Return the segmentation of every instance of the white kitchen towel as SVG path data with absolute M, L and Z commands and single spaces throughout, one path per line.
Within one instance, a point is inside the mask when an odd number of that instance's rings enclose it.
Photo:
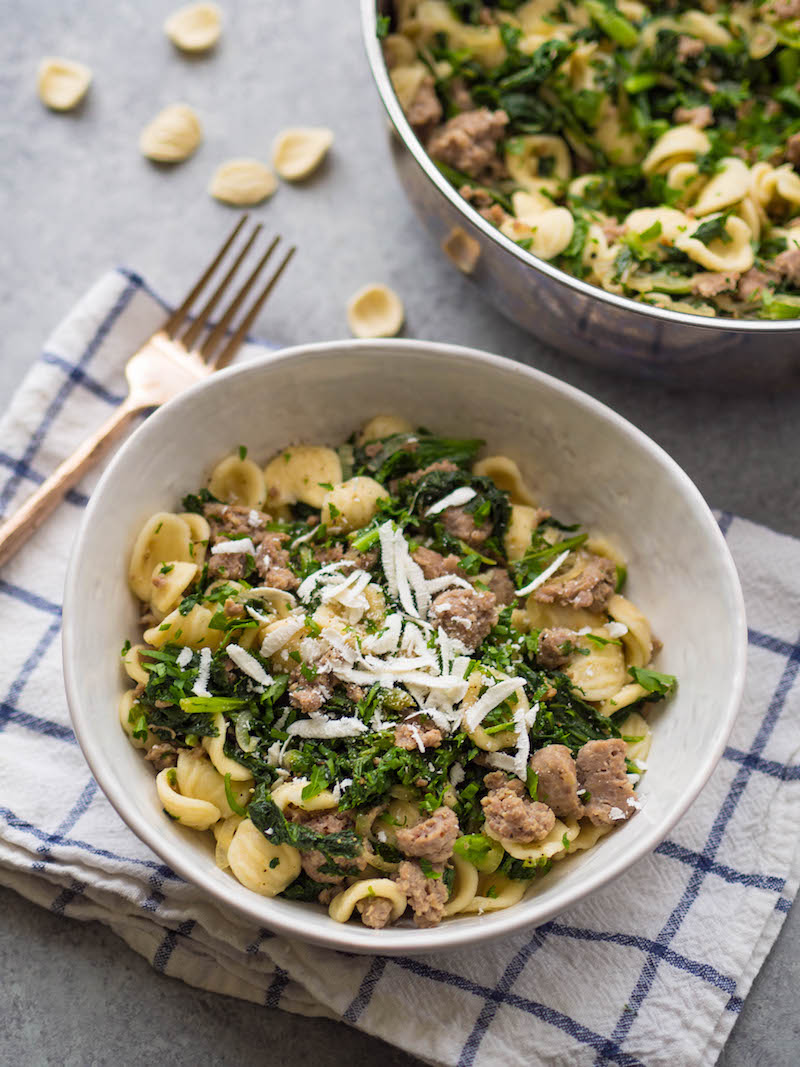
M 800 543 L 726 514 L 719 518 L 743 580 L 750 627 L 748 675 L 744 702 L 730 744 L 706 789 L 666 841 L 622 878 L 544 926 L 474 949 L 418 958 L 357 957 L 316 948 L 256 929 L 221 911 L 160 861 L 129 831 L 97 789 L 71 730 L 63 689 L 59 639 L 62 584 L 69 548 L 94 478 L 89 477 L 0 575 L 0 882 L 56 913 L 105 923 L 160 971 L 199 987 L 294 1011 L 340 1018 L 430 1061 L 449 1065 L 612 1064 L 691 1067 L 714 1063 L 799 886 L 796 817 L 800 786 L 800 637 Z M 122 397 L 124 360 L 160 321 L 164 309 L 139 277 L 119 270 L 103 277 L 53 335 L 0 422 L 0 515 L 11 513 L 32 489 Z M 264 353 L 266 347 L 252 342 L 240 358 Z

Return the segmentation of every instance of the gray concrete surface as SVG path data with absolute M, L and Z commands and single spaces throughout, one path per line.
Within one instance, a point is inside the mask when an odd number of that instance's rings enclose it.
M 247 154 L 267 159 L 273 133 L 289 124 L 327 124 L 336 132 L 336 144 L 324 171 L 301 187 L 284 186 L 256 213 L 267 227 L 299 243 L 301 254 L 258 322 L 257 332 L 281 344 L 345 336 L 344 302 L 366 281 L 383 280 L 403 294 L 408 314 L 406 335 L 468 343 L 516 358 L 558 375 L 613 406 L 661 443 L 692 476 L 711 503 L 800 536 L 800 482 L 797 471 L 800 395 L 796 392 L 727 397 L 658 388 L 594 371 L 547 351 L 480 302 L 419 228 L 390 168 L 382 115 L 363 59 L 354 0 L 227 1 L 225 39 L 212 56 L 190 60 L 172 51 L 159 26 L 174 5 L 156 0 L 43 0 L 29 5 L 2 0 L 0 146 L 2 239 L 0 249 L 1 408 L 35 356 L 47 333 L 95 278 L 113 264 L 126 264 L 145 275 L 168 299 L 179 296 L 233 217 L 204 191 L 211 173 L 224 158 Z M 338 1024 L 291 1017 L 190 989 L 158 975 L 104 929 L 57 919 L 2 889 L 0 936 L 0 1064 L 143 1064 L 164 1053 L 174 1064 L 243 1062 L 267 1047 L 277 1064 L 311 1060 L 321 1066 L 354 1061 L 400 1067 L 417 1061 Z M 722 1057 L 724 1067 L 797 1064 L 800 920 L 794 911 L 758 980 Z M 161 107 L 177 100 L 192 104 L 202 117 L 207 139 L 192 160 L 172 170 L 152 165 L 137 154 L 140 127 Z M 34 89 L 36 64 L 43 54 L 62 54 L 89 63 L 96 76 L 88 99 L 75 115 L 50 115 L 38 102 Z

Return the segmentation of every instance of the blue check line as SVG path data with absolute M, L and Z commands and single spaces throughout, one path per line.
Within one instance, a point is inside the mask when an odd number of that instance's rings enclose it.
M 488 1001 L 496 1001 L 501 1004 L 516 1008 L 558 1028 L 580 1043 L 598 1049 L 606 1044 L 606 1038 L 559 1011 L 509 991 L 503 992 L 482 985 L 460 975 L 434 968 L 418 959 L 403 957 L 387 958 L 388 963 L 430 980 L 455 987 Z M 644 1067 L 641 1061 L 631 1054 L 618 1050 L 609 1057 L 623 1067 Z
M 267 940 L 272 939 L 275 935 L 270 931 L 265 928 L 261 928 L 258 933 L 256 939 L 246 946 L 245 950 L 247 954 L 253 955 L 257 955 L 263 942 Z
M 623 1045 L 638 1014 L 651 989 L 658 968 L 659 958 L 654 952 L 649 952 L 628 1001 L 628 1010 L 621 1014 L 608 1042 L 601 1050 L 594 1066 L 598 1067 Z M 787 657 L 785 666 L 751 749 L 751 754 L 759 756 L 766 745 L 783 711 L 787 697 L 800 669 L 800 657 L 797 645 L 789 645 L 791 652 Z M 736 773 L 712 827 L 701 855 L 708 861 L 713 861 L 722 842 L 725 832 L 749 781 L 752 771 L 752 767 L 741 765 Z M 694 867 L 683 894 L 656 938 L 656 944 L 667 946 L 676 935 L 698 895 L 707 872 Z
M 27 605 L 60 618 L 62 613 L 61 605 L 55 603 L 22 587 L 18 586 L 0 578 L 0 593 Z
M 71 744 L 76 745 L 77 740 L 71 728 L 51 720 L 44 719 L 25 712 L 8 702 L 0 702 L 0 732 L 9 722 L 42 735 Z
M 16 704 L 32 674 L 35 667 L 48 650 L 60 631 L 62 621 L 58 618 L 52 621 L 23 664 L 18 674 L 12 683 L 0 708 L 0 725 L 2 725 L 5 710 L 8 706 L 16 710 Z
M 266 991 L 264 1005 L 271 1008 L 278 1008 L 280 1005 L 280 1000 L 283 993 L 289 983 L 289 976 L 287 971 L 276 964 L 274 978 Z
M 58 368 L 66 372 L 74 383 L 85 388 L 95 396 L 112 406 L 118 406 L 124 398 L 123 394 L 114 393 L 86 372 L 81 366 L 54 353 L 44 352 L 41 357 L 42 361 L 47 364 Z
M 679 861 L 701 871 L 714 874 L 730 884 L 740 884 L 750 887 L 780 893 L 785 885 L 785 879 L 763 874 L 744 873 L 724 864 L 720 864 L 704 855 L 686 848 L 667 839 L 656 848 L 656 853 Z
M 787 658 L 800 660 L 800 644 L 792 644 L 776 637 L 750 628 L 748 628 L 748 643 L 768 650 Z
M 388 957 L 376 956 L 372 961 L 369 968 L 363 978 L 356 996 L 342 1014 L 344 1021 L 355 1024 L 369 1003 L 376 987 L 384 972 L 388 961 Z
M 45 476 L 34 470 L 26 463 L 20 459 L 16 459 L 5 452 L 0 451 L 0 466 L 5 466 L 21 479 L 26 479 L 38 485 L 42 484 L 45 480 Z M 65 495 L 65 500 L 79 507 L 85 507 L 88 502 L 88 495 L 71 488 Z
M 173 930 L 168 930 L 164 938 L 155 952 L 153 960 L 153 968 L 159 973 L 164 973 L 170 959 L 176 946 L 178 937 L 189 937 L 196 924 L 196 920 L 186 920 Z
M 735 516 L 731 513 L 724 510 L 720 510 L 718 519 L 717 519 L 720 530 L 726 538 Z
M 731 747 L 727 747 L 724 752 L 724 758 L 732 762 L 737 762 L 750 769 L 771 777 L 786 781 L 793 781 L 800 780 L 800 765 L 794 765 L 782 764 L 776 761 L 766 760 L 759 756 Z
M 143 867 L 152 870 L 162 872 L 165 878 L 171 881 L 182 882 L 182 878 L 165 865 L 152 860 L 131 857 L 122 855 L 103 848 L 99 848 L 79 839 L 64 836 L 59 843 L 63 847 L 77 848 L 94 856 Z M 47 841 L 50 835 L 45 831 L 25 820 L 9 809 L 0 806 L 0 818 L 4 819 L 10 827 L 31 836 L 40 841 Z
M 486 999 L 473 1026 L 472 1030 L 463 1046 L 458 1062 L 458 1067 L 469 1067 L 473 1064 L 482 1040 L 487 1033 L 502 1003 L 501 999 L 511 992 L 512 987 L 532 956 L 544 943 L 547 933 L 542 927 L 533 932 L 532 936 L 512 958 L 495 986 L 496 998 Z
M 74 879 L 71 885 L 60 890 L 50 907 L 50 911 L 57 915 L 63 916 L 68 905 L 78 896 L 82 895 L 87 887 L 86 883 Z
M 73 377 L 67 377 L 47 407 L 37 428 L 31 436 L 21 459 L 25 465 L 29 465 L 36 455 L 53 423 L 62 409 L 75 384 Z M 84 367 L 100 348 L 110 331 L 129 303 L 139 286 L 129 279 L 113 306 L 104 318 L 78 361 L 79 367 Z M 21 481 L 21 475 L 15 471 L 11 473 L 0 493 L 0 515 L 5 512 Z
M 74 805 L 53 833 L 49 835 L 45 842 L 37 848 L 37 852 L 43 857 L 43 861 L 38 861 L 32 865 L 35 870 L 42 869 L 50 859 L 51 846 L 57 843 L 72 829 L 87 810 L 97 792 L 97 784 L 94 779 L 90 778 Z

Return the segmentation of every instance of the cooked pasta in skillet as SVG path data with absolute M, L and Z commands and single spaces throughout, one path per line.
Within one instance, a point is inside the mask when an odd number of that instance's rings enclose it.
M 706 316 L 796 318 L 800 311 L 800 0 L 767 0 L 741 3 L 619 0 L 494 0 L 397 0 L 393 25 L 386 17 L 378 22 L 391 79 L 409 122 L 444 175 L 481 214 L 521 247 L 592 284 L 657 306 Z
M 124 668 L 133 684 L 119 702 L 122 727 L 156 770 L 155 788 L 166 815 L 192 829 L 214 833 L 217 863 L 255 893 L 321 903 L 339 923 L 354 917 L 377 929 L 410 914 L 418 926 L 432 926 L 447 917 L 488 912 L 515 905 L 553 863 L 589 847 L 634 816 L 641 805 L 635 791 L 649 750 L 648 708 L 672 692 L 676 679 L 649 666 L 658 646 L 645 616 L 624 594 L 626 563 L 609 541 L 558 521 L 536 499 L 513 460 L 502 455 L 476 459 L 483 441 L 440 438 L 397 417 L 379 415 L 339 448 L 303 444 L 287 447 L 261 468 L 241 449 L 215 466 L 206 488 L 184 499 L 181 512 L 152 515 L 138 534 L 131 556 L 128 581 L 142 605 L 143 641 L 123 647 Z

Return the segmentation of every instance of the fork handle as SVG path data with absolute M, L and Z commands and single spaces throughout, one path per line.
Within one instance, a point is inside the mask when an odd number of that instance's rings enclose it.
M 68 490 L 77 484 L 86 472 L 104 456 L 125 430 L 131 420 L 141 409 L 141 405 L 128 398 L 115 410 L 114 414 L 67 459 L 60 465 L 7 521 L 0 526 L 0 568 L 4 565 L 29 538 L 59 504 Z

